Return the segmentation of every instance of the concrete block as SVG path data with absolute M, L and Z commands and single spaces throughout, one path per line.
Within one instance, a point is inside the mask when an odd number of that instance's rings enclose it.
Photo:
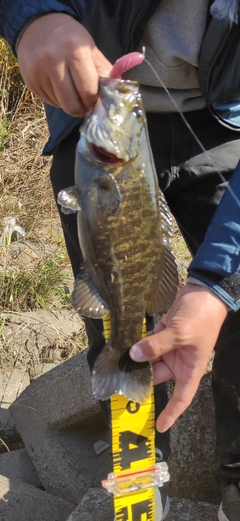
M 10 414 L 9 410 L 0 406 L 0 436 L 15 436 L 17 433 L 14 422 Z
M 169 490 L 170 496 L 180 498 L 184 497 L 194 501 L 206 501 L 217 504 L 221 500 L 220 492 L 220 488 L 215 479 L 216 464 L 215 459 L 215 432 L 214 409 L 211 388 L 211 373 L 207 373 L 203 378 L 198 391 L 191 405 L 188 409 L 176 422 L 171 431 L 171 440 L 172 454 L 169 460 L 169 468 L 171 477 Z
M 27 452 L 26 449 L 20 449 L 0 455 L 0 475 L 10 478 L 10 477 L 19 479 L 38 488 L 42 488 L 42 485 L 37 474 L 37 473 Z
M 14 478 L 7 478 L 3 476 L 0 476 L 0 520 L 2 521 L 66 521 L 74 507 L 71 503 L 49 494 L 19 480 Z
M 69 360 L 33 381 L 30 385 L 12 405 L 10 409 L 18 431 L 31 458 L 44 488 L 49 492 L 72 502 L 77 505 L 89 488 L 100 488 L 101 481 L 112 471 L 111 448 L 98 455 L 94 452 L 94 444 L 100 440 L 105 441 L 111 445 L 110 433 L 105 425 L 99 405 L 92 395 L 91 381 L 85 350 Z M 215 444 L 214 415 L 211 391 L 211 373 L 205 375 L 193 403 L 176 423 L 172 430 L 172 455 L 169 462 L 171 478 L 169 492 L 172 497 L 185 498 L 195 501 L 206 501 L 217 504 L 220 500 L 220 490 L 214 479 L 215 467 L 214 456 Z
M 113 497 L 107 492 L 102 489 L 90 489 L 84 497 L 78 506 L 70 515 L 67 521 L 93 521 L 95 518 L 99 521 L 114 521 L 113 504 Z M 184 499 L 170 498 L 170 511 L 165 521 L 216 521 L 218 508 L 216 505 L 205 502 L 194 502 Z M 160 520 L 157 516 L 157 521 L 161 521 Z
M 94 444 L 100 440 L 105 441 L 111 445 L 110 433 L 104 421 L 100 407 L 92 394 L 91 380 L 85 350 L 74 357 L 36 379 L 31 384 L 11 406 L 10 411 L 16 426 L 45 490 L 77 505 L 88 489 L 101 486 L 101 480 L 107 477 L 108 473 L 112 471 L 112 463 L 110 453 L 110 448 L 97 455 L 94 449 Z
M 16 399 L 30 383 L 29 376 L 25 369 L 19 369 L 15 368 L 11 371 L 2 371 L 0 375 L 1 404 L 1 407 L 8 408 L 12 402 L 16 400 Z
M 205 502 L 195 502 L 185 499 L 170 499 L 170 510 L 168 515 L 166 521 L 217 521 L 217 515 L 218 507 L 214 504 L 209 503 Z
M 83 498 L 81 502 L 77 507 L 70 515 L 67 521 L 92 521 L 96 519 L 99 521 L 113 521 L 114 519 L 113 500 L 113 496 L 104 489 L 99 489 L 93 488 L 88 491 Z

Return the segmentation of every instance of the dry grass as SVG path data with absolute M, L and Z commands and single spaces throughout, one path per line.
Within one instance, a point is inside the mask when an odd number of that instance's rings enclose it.
M 16 61 L 5 42 L 0 40 L 0 161 L 0 237 L 4 228 L 4 219 L 12 217 L 16 218 L 16 223 L 24 228 L 26 233 L 23 243 L 27 245 L 25 256 L 29 258 L 29 263 L 22 265 L 13 261 L 14 247 L 0 248 L 0 310 L 13 312 L 52 306 L 53 296 L 52 289 L 58 288 L 62 275 L 62 271 L 70 267 L 63 240 L 58 213 L 53 198 L 49 177 L 51 158 L 42 156 L 42 149 L 48 138 L 48 132 L 43 105 L 40 100 L 28 91 L 21 80 Z M 180 272 L 180 282 L 183 283 L 186 277 L 186 267 L 190 258 L 180 233 L 175 225 L 173 241 L 173 246 Z M 38 258 L 38 262 L 31 262 L 34 255 Z M 63 305 L 60 297 L 56 305 Z M 13 239 L 18 238 L 15 233 Z
M 2 72 L 0 82 L 0 92 L 4 93 L 1 98 L 0 113 L 0 148 L 2 142 L 2 152 L 0 156 L 0 209 L 2 218 L 0 224 L 0 235 L 4 225 L 4 217 L 15 217 L 18 225 L 23 226 L 26 232 L 26 239 L 45 248 L 45 244 L 56 243 L 61 239 L 61 232 L 59 233 L 59 218 L 53 197 L 49 177 L 49 170 L 51 158 L 42 156 L 42 149 L 48 138 L 48 132 L 43 105 L 40 100 L 26 89 L 21 79 L 15 59 L 4 41 L 0 39 L 0 67 Z M 181 281 L 185 279 L 186 266 L 190 258 L 179 231 L 175 225 L 173 247 L 178 261 Z M 56 239 L 56 228 L 59 236 Z
M 10 245 L 0 246 L 0 362 L 1 374 L 8 378 L 1 388 L 1 402 L 6 404 L 10 382 L 14 369 L 21 369 L 31 380 L 43 372 L 42 364 L 59 363 L 71 357 L 87 346 L 87 340 L 83 321 L 75 334 L 67 334 L 58 325 L 56 338 L 41 345 L 41 333 L 56 328 L 50 313 L 63 312 L 69 301 L 62 282 L 67 280 L 65 269 L 69 270 L 70 266 L 63 240 L 59 217 L 53 197 L 49 177 L 51 158 L 42 156 L 42 150 L 48 138 L 48 132 L 43 105 L 40 100 L 27 90 L 21 79 L 15 59 L 4 41 L 0 39 L 0 210 L 1 214 L 0 225 L 0 238 L 4 228 L 6 218 L 15 218 L 17 225 L 23 227 L 26 233 L 24 240 L 15 242 L 18 237 L 15 231 L 12 237 L 13 241 Z M 186 279 L 186 266 L 190 257 L 176 225 L 174 229 L 173 246 L 178 263 L 181 283 Z M 39 312 L 25 313 L 40 308 L 46 308 L 48 312 L 48 320 L 41 319 Z M 0 438 L 0 452 L 9 451 L 9 439 Z M 22 447 L 20 439 L 11 441 L 11 449 Z M 26 320 L 26 315 L 31 317 L 31 325 Z
M 63 239 L 58 212 L 53 197 L 49 176 L 51 158 L 42 156 L 42 150 L 48 138 L 48 131 L 42 102 L 25 88 L 21 79 L 15 59 L 6 44 L 0 39 L 0 206 L 0 238 L 5 227 L 5 219 L 15 218 L 17 225 L 23 227 L 26 233 L 24 239 L 20 241 L 17 233 L 12 234 L 12 243 L 0 246 L 0 367 L 14 367 L 19 361 L 19 353 L 15 353 L 14 333 L 6 339 L 5 330 L 6 323 L 14 317 L 16 312 L 34 310 L 41 308 L 49 309 L 61 309 L 69 305 L 69 294 L 66 294 L 65 287 L 68 283 L 70 265 Z M 67 341 L 63 337 L 61 344 L 51 346 L 53 354 L 60 350 L 59 358 L 65 359 L 79 351 L 79 340 L 82 346 L 86 344 L 84 332 L 81 337 Z M 23 356 L 25 366 L 32 359 L 33 353 L 25 352 Z M 38 352 L 39 362 L 43 360 L 44 355 Z M 51 362 L 52 356 L 46 354 L 45 359 Z
M 2 218 L 0 224 L 0 236 L 4 230 L 6 218 L 15 218 L 17 225 L 23 227 L 26 233 L 24 240 L 25 248 L 25 257 L 30 259 L 25 265 L 15 264 L 13 256 L 12 247 L 0 248 L 0 263 L 1 267 L 0 278 L 1 283 L 0 296 L 0 310 L 9 308 L 14 311 L 32 309 L 49 306 L 55 289 L 62 278 L 61 272 L 65 269 L 69 269 L 70 265 L 63 240 L 58 213 L 53 197 L 49 177 L 49 170 L 51 158 L 42 157 L 42 149 L 48 137 L 48 133 L 42 104 L 37 101 L 21 111 L 8 121 L 7 134 L 4 143 L 4 147 L 0 155 L 0 210 Z M 17 234 L 13 234 L 13 239 L 18 238 Z M 34 251 L 29 251 L 30 246 Z
M 41 156 L 43 146 L 48 136 L 44 114 L 43 107 L 39 105 L 38 108 L 34 106 L 35 112 L 30 111 L 17 114 L 14 119 L 8 122 L 7 135 L 4 141 L 4 148 L 0 156 L 0 208 L 1 214 L 5 217 L 16 217 L 18 224 L 24 227 L 28 235 L 32 239 L 37 241 L 41 240 L 40 231 L 42 232 L 42 223 L 47 219 L 50 223 L 58 217 L 49 180 L 49 168 L 51 159 Z
M 30 261 L 20 266 L 14 263 L 11 247 L 0 247 L 0 309 L 9 309 L 13 311 L 32 309 L 49 305 L 52 297 L 51 292 L 62 278 L 61 273 L 65 268 L 69 269 L 70 265 L 63 240 L 58 213 L 53 197 L 49 177 L 51 158 L 42 156 L 42 149 L 48 138 L 48 132 L 43 104 L 40 100 L 26 89 L 21 79 L 15 59 L 5 42 L 0 39 L 0 65 L 1 69 L 0 90 L 1 95 L 0 114 L 0 204 L 1 219 L 0 224 L 0 237 L 4 230 L 7 218 L 15 218 L 17 226 L 23 227 L 26 233 L 24 240 L 26 245 L 25 258 Z M 30 248 L 35 248 L 34 255 L 31 254 Z M 12 236 L 15 240 L 18 236 L 15 232 Z
M 39 103 L 31 92 L 28 91 L 21 78 L 16 60 L 8 45 L 4 40 L 0 38 L 0 70 L 1 74 L 0 79 L 0 108 L 1 118 L 10 116 L 13 120 L 18 113 L 18 112 L 29 108 L 29 105 L 34 105 Z
M 21 79 L 16 62 L 5 42 L 0 41 L 0 239 L 4 228 L 6 218 L 15 218 L 17 225 L 23 227 L 26 233 L 24 239 L 20 241 L 16 231 L 12 236 L 12 243 L 0 246 L 0 366 L 2 376 L 6 374 L 7 380 L 2 384 L 1 401 L 6 402 L 14 370 L 21 370 L 24 376 L 28 375 L 31 380 L 38 376 L 52 364 L 59 363 L 71 357 L 87 346 L 87 339 L 83 321 L 79 320 L 79 328 L 76 333 L 66 334 L 61 325 L 62 319 L 56 326 L 51 315 L 68 312 L 65 308 L 69 305 L 68 275 L 70 266 L 63 240 L 59 217 L 52 193 L 49 176 L 51 158 L 42 156 L 42 150 L 48 138 L 48 132 L 43 103 L 27 90 Z M 173 246 L 179 267 L 180 283 L 186 279 L 186 266 L 190 257 L 176 225 L 174 229 Z M 55 337 L 49 342 L 42 340 L 41 333 L 51 336 L 51 329 L 57 329 Z M 9 439 L 0 438 L 0 452 L 8 450 Z M 11 443 L 11 449 L 21 447 L 21 441 L 14 439 Z M 48 311 L 47 318 L 41 318 L 44 311 L 38 308 L 44 308 Z
M 22 225 L 32 240 L 41 240 L 39 229 L 41 229 L 41 222 L 47 218 L 50 222 L 58 218 L 49 180 L 49 169 L 51 158 L 43 157 L 41 152 L 48 137 L 48 132 L 43 105 L 39 99 L 27 90 L 22 81 L 15 59 L 4 41 L 0 39 L 0 68 L 1 72 L 0 87 L 1 98 L 0 113 L 0 145 L 2 152 L 0 156 L 0 210 L 2 216 L 7 217 L 14 215 L 17 219 L 18 223 Z

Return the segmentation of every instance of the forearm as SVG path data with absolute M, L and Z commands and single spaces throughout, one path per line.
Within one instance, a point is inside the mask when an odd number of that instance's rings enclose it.
M 223 198 L 211 222 L 203 242 L 189 267 L 189 276 L 201 281 L 205 284 L 210 287 L 213 292 L 226 303 L 229 308 L 236 311 L 240 308 L 240 163 L 239 163 L 230 182 L 230 190 L 226 190 Z

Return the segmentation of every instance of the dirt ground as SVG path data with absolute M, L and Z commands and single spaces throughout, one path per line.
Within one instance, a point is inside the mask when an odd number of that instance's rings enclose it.
M 45 370 L 53 364 L 59 364 L 87 346 L 84 324 L 67 303 L 63 304 L 62 296 L 71 294 L 73 283 L 70 264 L 66 252 L 58 213 L 53 197 L 49 177 L 51 158 L 42 156 L 42 150 L 48 138 L 48 130 L 42 104 L 38 101 L 34 106 L 34 112 L 31 108 L 17 111 L 7 124 L 0 156 L 0 209 L 1 213 L 0 232 L 0 275 L 5 282 L 6 274 L 17 273 L 19 269 L 26 274 L 38 266 L 45 265 L 57 251 L 59 266 L 59 281 L 57 281 L 58 290 L 49 302 L 43 302 L 42 309 L 32 309 L 19 298 L 14 297 L 14 290 L 4 294 L 4 283 L 0 285 L 0 354 L 0 373 L 11 375 L 15 369 L 21 368 L 29 377 L 30 381 L 41 374 L 41 364 L 46 364 Z M 184 280 L 190 257 L 184 245 L 177 227 L 174 226 L 173 247 L 179 267 L 180 283 Z M 15 231 L 13 232 L 8 245 L 1 244 L 7 219 L 14 218 L 17 226 L 22 226 L 26 236 L 22 237 Z M 22 446 L 21 440 L 16 436 L 7 440 L 0 432 L 0 451 L 13 450 Z M 3 407 L 8 405 L 4 404 L 8 388 L 2 385 L 0 392 Z M 36 277 L 41 275 L 36 270 Z

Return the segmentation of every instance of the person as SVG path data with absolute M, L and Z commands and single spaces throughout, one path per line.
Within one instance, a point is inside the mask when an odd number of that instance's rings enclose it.
M 218 514 L 219 521 L 240 521 L 240 352 L 239 306 L 240 300 L 239 256 L 240 232 L 239 204 L 240 194 L 240 169 L 237 165 L 239 160 L 240 141 L 237 124 L 220 124 L 208 106 L 199 85 L 199 55 L 211 17 L 226 20 L 230 28 L 238 23 L 239 0 L 233 0 L 150 0 L 123 1 L 95 0 L 19 0 L 17 4 L 13 0 L 0 0 L 0 20 L 1 34 L 17 53 L 21 74 L 27 86 L 45 101 L 50 133 L 50 138 L 43 153 L 53 155 L 51 178 L 55 198 L 59 191 L 73 184 L 75 148 L 79 137 L 79 122 L 97 101 L 99 76 L 109 76 L 114 61 L 130 50 L 146 48 L 146 56 L 185 117 L 186 124 L 146 61 L 139 67 L 124 76 L 139 81 L 147 116 L 149 135 L 160 187 L 176 220 L 193 258 L 189 268 L 189 278 L 184 287 L 180 289 L 174 304 L 149 335 L 131 348 L 130 355 L 137 361 L 152 360 L 154 369 L 156 409 L 158 413 L 156 443 L 166 460 L 169 454 L 169 429 L 191 402 L 204 372 L 210 354 L 215 347 L 212 380 L 216 426 L 216 452 L 219 464 L 218 474 L 222 485 L 222 501 Z M 82 259 L 78 242 L 75 216 L 60 214 L 67 247 L 74 274 L 78 274 Z M 86 319 L 86 328 L 89 340 L 89 363 L 90 369 L 103 346 L 102 321 Z M 172 378 L 177 381 L 173 395 L 168 402 L 164 382 Z M 232 191 L 225 190 L 229 181 Z M 235 102 L 235 114 L 240 104 Z M 166 508 L 161 516 L 166 519 Z M 153 324 L 149 317 L 149 330 Z

